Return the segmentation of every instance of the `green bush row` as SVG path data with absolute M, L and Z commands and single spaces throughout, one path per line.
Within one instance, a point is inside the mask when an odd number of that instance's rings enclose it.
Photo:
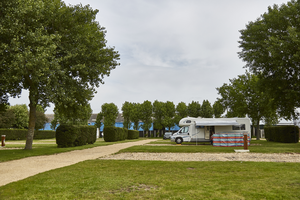
M 94 126 L 89 126 L 87 125 L 85 126 L 67 125 L 61 124 L 56 130 L 56 142 L 59 148 L 60 147 L 67 147 L 80 146 L 88 144 L 91 144 L 95 143 L 96 139 L 96 127 Z
M 266 137 L 267 141 L 271 141 L 285 143 L 298 143 L 299 141 L 299 127 L 295 126 L 273 126 L 271 127 L 265 127 L 264 129 L 265 135 L 265 139 Z
M 6 135 L 5 139 L 8 140 L 26 140 L 26 136 L 28 132 L 28 129 L 0 129 L 0 135 Z M 55 131 L 49 130 L 39 130 L 34 132 L 34 139 L 48 139 L 55 138 Z
M 104 139 L 106 142 L 110 142 L 121 141 L 127 139 L 138 139 L 139 137 L 139 131 L 135 130 L 127 130 L 126 128 L 122 128 L 109 126 L 110 127 L 104 127 L 104 131 L 103 129 L 104 135 Z
M 128 135 L 127 139 L 138 139 L 139 137 L 139 131 L 135 130 L 128 130 Z
M 109 127 L 104 127 L 104 131 L 103 129 L 104 135 L 104 139 L 106 142 L 110 142 L 121 141 L 127 139 L 128 135 L 128 130 L 126 128 L 122 128 L 118 127 L 108 126 Z

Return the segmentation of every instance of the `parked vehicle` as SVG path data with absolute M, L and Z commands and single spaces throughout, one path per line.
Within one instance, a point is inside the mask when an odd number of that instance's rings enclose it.
M 170 139 L 173 133 L 171 132 L 165 132 L 164 137 L 163 135 L 163 139 Z
M 187 117 L 180 120 L 179 125 L 182 128 L 178 132 L 174 133 L 171 137 L 171 142 L 175 142 L 180 145 L 182 142 L 211 142 L 211 136 L 215 133 L 251 133 L 250 124 L 250 118 L 199 118 Z

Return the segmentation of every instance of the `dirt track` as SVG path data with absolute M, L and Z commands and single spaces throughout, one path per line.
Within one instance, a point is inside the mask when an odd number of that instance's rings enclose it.
M 157 140 L 155 139 L 149 139 L 136 142 L 130 142 L 98 147 L 90 148 L 91 149 L 77 150 L 53 155 L 29 157 L 27 158 L 0 163 L 0 169 L 1 175 L 0 182 L 0 186 L 2 186 L 12 182 L 18 181 L 37 174 L 54 169 L 63 167 L 75 164 L 82 161 L 100 158 L 100 157 L 112 154 L 117 152 L 122 149 L 130 147 L 136 145 L 141 145 Z

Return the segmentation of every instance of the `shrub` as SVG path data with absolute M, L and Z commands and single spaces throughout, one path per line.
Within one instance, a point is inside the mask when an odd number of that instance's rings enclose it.
M 56 131 L 50 130 L 37 130 L 39 131 L 35 131 L 34 134 L 34 139 L 51 139 L 56 137 L 55 134 L 56 136 Z
M 103 130 L 104 136 L 104 141 L 107 142 L 113 142 L 118 141 L 118 136 L 117 138 L 118 133 L 117 132 L 117 128 L 112 126 L 105 126 Z
M 61 124 L 56 130 L 56 142 L 59 148 L 60 147 L 71 147 L 75 146 L 75 141 L 77 138 L 78 133 L 78 129 L 74 128 L 76 127 L 72 125 L 67 125 Z
M 127 139 L 138 139 L 139 137 L 139 131 L 135 130 L 128 130 L 128 135 Z
M 286 143 L 298 143 L 299 141 L 299 128 L 296 126 L 274 126 L 272 127 L 265 127 L 265 137 L 267 140 L 268 141 L 272 141 Z
M 6 135 L 6 140 L 26 140 L 26 136 L 28 132 L 28 129 L 0 129 L 0 135 Z M 34 139 L 48 139 L 55 138 L 55 131 L 35 131 L 34 134 Z

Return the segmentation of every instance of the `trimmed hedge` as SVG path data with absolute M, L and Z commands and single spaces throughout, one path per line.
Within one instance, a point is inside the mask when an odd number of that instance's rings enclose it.
M 121 141 L 127 139 L 129 131 L 125 128 L 116 127 L 108 126 L 109 127 L 104 127 L 103 133 L 104 131 L 104 138 L 105 142 L 110 142 Z
M 27 132 L 28 134 L 28 129 L 0 129 L 0 135 L 6 135 L 6 140 L 26 140 Z M 55 131 L 41 130 L 39 130 L 34 132 L 34 139 L 50 139 L 55 138 Z
M 139 131 L 135 130 L 128 130 L 128 135 L 127 139 L 138 139 L 139 137 Z
M 61 124 L 56 130 L 56 142 L 59 148 L 60 147 L 67 147 L 80 146 L 88 144 L 93 144 L 96 140 L 96 127 L 94 126 L 83 126 L 67 125 Z
M 298 143 L 299 141 L 299 127 L 295 126 L 274 126 L 270 127 L 265 127 L 264 129 L 265 133 L 265 137 L 267 141 L 271 141 L 285 143 Z

